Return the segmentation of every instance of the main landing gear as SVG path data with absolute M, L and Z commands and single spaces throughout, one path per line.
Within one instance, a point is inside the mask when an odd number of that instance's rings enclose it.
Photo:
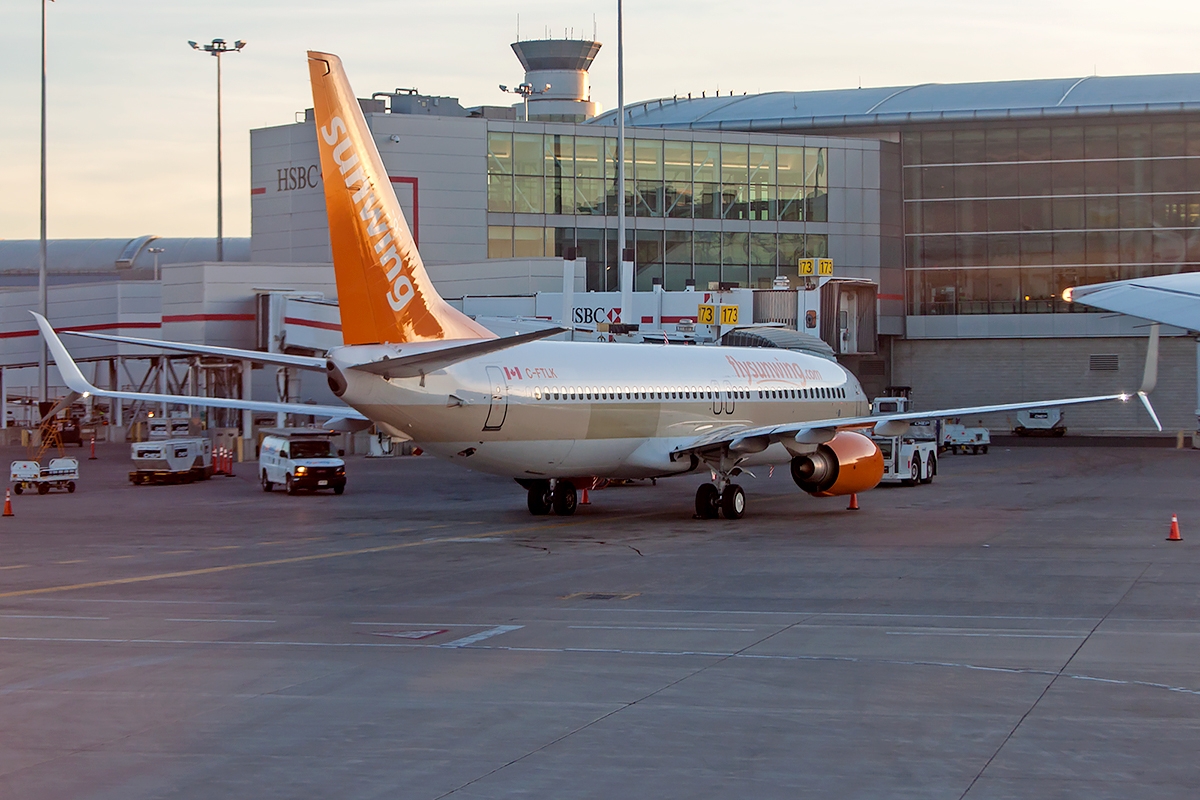
M 698 488 L 695 501 L 696 517 L 703 519 L 714 519 L 721 515 L 730 520 L 741 519 L 744 514 L 746 501 L 744 490 L 738 484 L 727 483 L 724 490 L 719 490 L 716 484 L 710 483 L 704 483 Z
M 578 496 L 576 488 L 570 480 L 559 479 L 552 484 L 549 480 L 522 481 L 528 492 L 527 505 L 531 514 L 538 516 L 548 515 L 551 511 L 560 516 L 569 516 L 575 513 L 578 503 Z

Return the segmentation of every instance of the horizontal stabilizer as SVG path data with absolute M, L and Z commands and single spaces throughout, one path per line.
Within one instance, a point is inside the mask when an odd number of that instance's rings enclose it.
M 64 330 L 60 333 L 94 339 L 201 355 L 210 355 L 273 365 L 323 371 L 326 364 L 325 358 L 265 352 L 218 346 L 203 345 L 79 331 Z
M 389 358 L 350 367 L 355 370 L 374 374 L 389 378 L 410 378 L 430 373 L 462 361 L 566 332 L 567 328 L 556 327 L 510 337 L 484 340 L 472 340 L 467 344 L 456 345 L 394 358 Z
M 119 391 L 97 388 L 86 379 L 47 320 L 35 312 L 31 312 L 35 318 L 61 376 L 69 389 L 82 397 L 95 396 L 126 400 L 267 412 L 360 419 L 366 419 L 363 415 L 345 406 L 330 406 L 245 400 L 241 399 Z

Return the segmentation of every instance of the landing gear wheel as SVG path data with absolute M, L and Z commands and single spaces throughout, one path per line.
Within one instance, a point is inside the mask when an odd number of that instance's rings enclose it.
M 919 457 L 913 459 L 911 463 L 911 475 L 909 479 L 902 481 L 903 484 L 907 486 L 913 486 L 920 482 L 920 462 Z
M 560 516 L 569 516 L 575 513 L 578 501 L 577 490 L 572 482 L 565 480 L 558 480 L 554 486 L 552 502 L 554 513 Z
M 273 482 L 269 481 L 265 470 L 263 470 L 261 480 L 262 491 L 267 492 L 272 492 L 274 486 Z
M 921 483 L 926 484 L 932 483 L 934 476 L 936 473 L 936 463 L 934 455 L 932 453 L 928 456 L 925 477 L 921 479 Z
M 45 483 L 39 483 L 37 486 L 37 491 L 39 495 L 43 495 L 47 494 L 50 490 L 49 484 Z
M 695 501 L 696 517 L 703 519 L 714 519 L 718 517 L 720 502 L 720 494 L 716 486 L 711 483 L 706 483 L 697 488 Z
M 291 474 L 285 476 L 285 486 L 286 494 L 291 495 L 297 494 L 298 490 Z
M 552 498 L 551 489 L 548 481 L 539 481 L 531 483 L 528 489 L 527 505 L 531 514 L 540 516 L 549 514 L 552 508 Z
M 743 490 L 739 485 L 733 484 L 729 484 L 721 495 L 720 503 L 722 512 L 725 518 L 731 520 L 741 519 L 743 517 L 745 508 L 745 494 Z
M 76 485 L 74 481 L 69 481 L 66 485 L 67 493 L 74 493 L 76 489 Z

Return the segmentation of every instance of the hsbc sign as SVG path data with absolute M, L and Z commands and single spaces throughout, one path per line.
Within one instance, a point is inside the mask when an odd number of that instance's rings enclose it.
M 600 306 L 593 307 L 575 307 L 574 312 L 574 324 L 621 323 L 621 308 L 607 308 Z
M 321 173 L 319 165 L 314 164 L 303 166 L 296 166 L 277 169 L 277 192 L 281 192 L 305 189 L 314 189 L 320 186 Z

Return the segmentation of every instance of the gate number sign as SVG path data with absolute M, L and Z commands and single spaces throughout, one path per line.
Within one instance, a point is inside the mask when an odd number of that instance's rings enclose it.
M 722 325 L 734 325 L 738 323 L 738 306 L 734 305 L 722 305 L 720 308 L 720 321 Z
M 702 304 L 698 306 L 697 320 L 698 324 L 707 325 L 711 325 L 715 323 L 715 314 L 716 316 L 715 306 L 710 304 Z

